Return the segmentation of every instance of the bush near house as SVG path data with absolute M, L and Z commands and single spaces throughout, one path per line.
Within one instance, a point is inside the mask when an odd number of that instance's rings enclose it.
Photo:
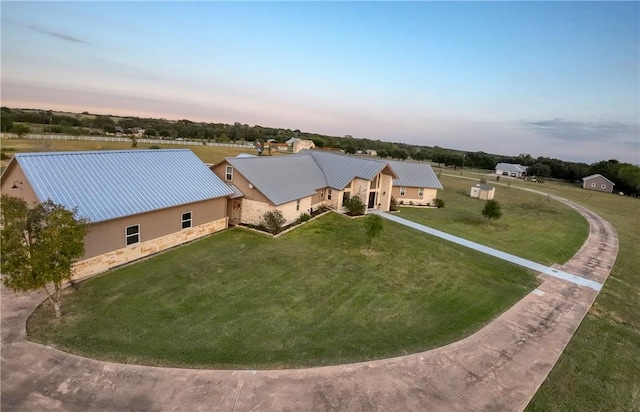
M 353 196 L 343 204 L 347 210 L 347 214 L 351 216 L 358 216 L 364 214 L 366 209 L 365 205 L 359 196 Z
M 434 199 L 434 205 L 438 208 L 444 208 L 445 204 L 444 200 L 439 198 L 435 198 L 437 199 Z
M 263 220 L 262 224 L 270 233 L 274 235 L 279 233 L 282 229 L 286 221 L 281 211 L 276 209 L 271 211 L 266 212 L 263 216 Z

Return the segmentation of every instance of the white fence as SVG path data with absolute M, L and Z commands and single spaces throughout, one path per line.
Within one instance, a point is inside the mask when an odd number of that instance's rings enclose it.
M 20 138 L 33 139 L 60 140 L 77 140 L 103 142 L 131 142 L 131 138 L 121 137 L 99 136 L 81 136 L 49 134 L 45 135 L 41 134 L 25 134 Z M 249 148 L 254 148 L 253 144 L 216 143 L 200 141 L 182 140 L 169 140 L 155 139 L 137 138 L 138 143 L 162 144 L 185 145 L 190 145 L 224 147 Z M 10 133 L 2 134 L 2 138 L 19 138 L 16 134 Z

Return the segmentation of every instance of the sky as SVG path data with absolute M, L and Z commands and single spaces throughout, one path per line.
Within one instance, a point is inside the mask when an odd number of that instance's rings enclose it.
M 52 2 L 0 2 L 1 21 L 1 100 L 2 106 L 227 123 L 241 123 L 317 133 L 509 155 L 528 154 L 589 163 L 611 159 L 640 164 L 640 2 Z

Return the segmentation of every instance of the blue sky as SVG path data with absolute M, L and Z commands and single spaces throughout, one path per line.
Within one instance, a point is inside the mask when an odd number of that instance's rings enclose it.
M 358 137 L 513 155 L 521 153 L 587 162 L 613 158 L 638 164 L 640 160 L 640 2 L 179 2 L 2 2 L 2 106 L 158 117 L 279 127 L 340 136 L 348 134 Z

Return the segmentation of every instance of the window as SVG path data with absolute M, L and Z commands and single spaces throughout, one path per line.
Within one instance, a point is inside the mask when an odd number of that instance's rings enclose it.
M 595 189 L 596 185 L 595 183 L 591 183 L 591 187 L 594 187 Z
M 331 200 L 332 196 L 332 190 L 330 189 L 328 189 L 327 198 L 329 200 Z
M 601 187 L 602 189 L 606 189 L 606 184 L 602 184 Z
M 323 199 L 324 199 L 325 191 L 326 190 L 322 189 L 320 191 L 320 198 Z
M 134 226 L 130 226 L 126 227 L 126 243 L 127 247 L 129 245 L 136 244 L 140 242 L 140 229 L 139 225 L 132 225 Z
M 181 225 L 182 229 L 184 229 L 192 227 L 192 213 L 190 212 L 185 212 L 187 213 L 182 213 L 181 221 Z
M 296 211 L 299 211 L 300 209 L 300 202 L 299 198 L 296 202 Z
M 344 192 L 342 202 L 343 207 L 349 200 L 350 198 L 350 192 Z
M 400 196 L 405 196 L 406 191 L 406 187 L 401 187 L 400 190 Z
M 379 186 L 379 175 L 375 175 L 377 176 L 370 182 L 370 189 L 377 189 Z
M 233 179 L 233 167 L 228 165 L 226 168 L 225 179 L 228 181 L 232 181 Z
M 418 187 L 418 195 L 419 197 L 423 197 L 424 192 L 424 188 L 420 187 L 419 189 Z

